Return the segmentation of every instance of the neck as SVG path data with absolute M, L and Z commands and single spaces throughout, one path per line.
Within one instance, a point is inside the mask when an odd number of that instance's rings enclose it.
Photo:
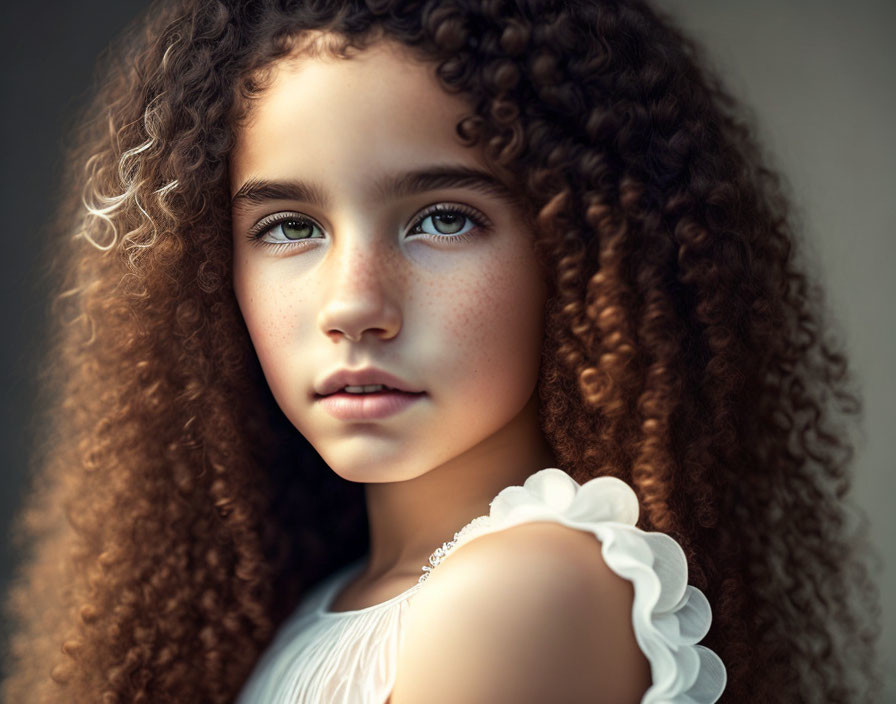
M 373 579 L 389 575 L 419 573 L 434 550 L 453 538 L 455 532 L 476 517 L 489 513 L 489 503 L 504 487 L 522 484 L 528 476 L 542 468 L 556 466 L 550 447 L 538 427 L 536 393 L 524 408 L 508 425 L 461 455 L 412 479 L 398 482 L 367 483 L 365 488 L 370 534 L 370 553 L 365 575 Z

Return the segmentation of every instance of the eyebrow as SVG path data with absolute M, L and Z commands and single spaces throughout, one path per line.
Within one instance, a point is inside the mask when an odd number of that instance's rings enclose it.
M 519 199 L 507 185 L 488 172 L 466 166 L 454 165 L 439 165 L 406 172 L 382 176 L 373 183 L 371 194 L 375 200 L 398 198 L 427 191 L 449 188 L 464 188 L 476 191 L 484 195 L 497 198 L 513 206 L 519 206 Z M 298 180 L 271 180 L 252 178 L 244 183 L 231 199 L 231 208 L 237 212 L 248 210 L 250 206 L 270 200 L 291 200 L 307 202 L 322 208 L 329 207 L 329 196 L 317 183 Z

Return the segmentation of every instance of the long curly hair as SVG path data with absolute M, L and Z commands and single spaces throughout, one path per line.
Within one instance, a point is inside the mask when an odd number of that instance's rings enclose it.
M 443 90 L 463 96 L 471 109 L 456 130 L 520 194 L 550 286 L 538 393 L 542 428 L 560 465 L 580 482 L 602 474 L 622 478 L 636 490 L 642 506 L 640 528 L 667 532 L 684 547 L 692 582 L 712 603 L 714 623 L 704 642 L 722 657 L 729 673 L 725 701 L 848 702 L 873 699 L 881 686 L 874 655 L 880 601 L 868 569 L 867 521 L 848 501 L 853 453 L 843 420 L 862 408 L 846 358 L 831 335 L 823 294 L 801 252 L 787 189 L 756 142 L 750 119 L 713 72 L 701 48 L 662 13 L 638 0 L 158 0 L 104 54 L 93 95 L 70 134 L 64 195 L 45 251 L 51 334 L 44 358 L 30 490 L 14 534 L 23 557 L 4 607 L 14 626 L 3 693 L 9 702 L 231 702 L 279 625 L 315 583 L 366 552 L 368 537 L 362 486 L 337 477 L 281 413 L 266 384 L 232 291 L 228 159 L 235 133 L 268 83 L 272 64 L 296 49 L 348 59 L 374 41 L 397 40 L 432 65 Z

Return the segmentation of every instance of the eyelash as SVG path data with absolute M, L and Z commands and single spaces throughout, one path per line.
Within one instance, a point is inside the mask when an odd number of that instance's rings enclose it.
M 485 217 L 477 211 L 466 206 L 439 204 L 425 209 L 418 217 L 411 228 L 412 231 L 421 225 L 427 217 L 436 213 L 450 213 L 461 214 L 471 221 L 475 227 L 468 232 L 458 235 L 441 235 L 429 233 L 423 233 L 427 239 L 443 242 L 447 242 L 453 245 L 471 240 L 477 231 L 487 231 L 490 225 Z M 306 223 L 321 228 L 313 220 L 297 213 L 281 213 L 264 218 L 251 228 L 247 236 L 251 244 L 264 246 L 275 247 L 277 251 L 284 248 L 290 249 L 298 246 L 304 248 L 307 242 L 320 238 L 308 238 L 286 242 L 267 242 L 262 237 L 278 225 L 288 222 Z

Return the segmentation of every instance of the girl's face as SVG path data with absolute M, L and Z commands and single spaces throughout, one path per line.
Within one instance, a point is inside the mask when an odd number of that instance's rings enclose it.
M 532 432 L 546 293 L 532 248 L 533 234 L 524 224 L 522 214 L 472 149 L 462 146 L 454 131 L 457 120 L 469 111 L 464 101 L 441 90 L 430 66 L 416 63 L 397 45 L 382 42 L 351 60 L 299 58 L 277 64 L 270 87 L 254 105 L 231 156 L 235 293 L 266 378 L 279 407 L 336 473 L 353 482 L 390 482 L 414 478 L 470 452 L 500 452 L 521 439 L 515 433 Z M 387 417 L 359 420 L 334 417 L 315 394 L 323 380 L 338 369 L 381 368 L 425 394 Z M 442 170 L 470 172 L 466 179 L 425 175 Z

